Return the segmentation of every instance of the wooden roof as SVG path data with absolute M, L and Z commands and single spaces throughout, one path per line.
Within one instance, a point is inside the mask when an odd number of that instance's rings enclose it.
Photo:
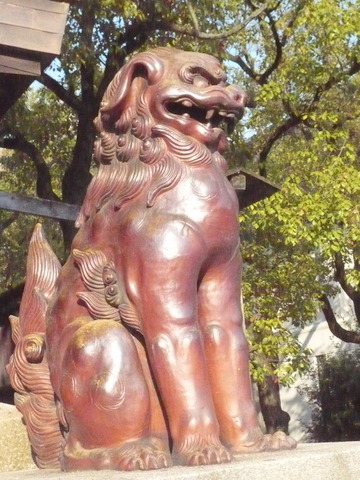
M 41 74 L 41 70 L 50 64 L 54 57 L 60 53 L 62 40 L 69 6 L 68 3 L 48 0 L 0 0 L 0 116 L 2 116 L 6 111 L 28 87 L 36 77 Z
M 236 168 L 227 172 L 227 177 L 234 187 L 238 198 L 239 204 L 241 210 L 252 204 L 269 197 L 280 190 L 280 188 L 265 178 L 261 176 L 240 168 Z

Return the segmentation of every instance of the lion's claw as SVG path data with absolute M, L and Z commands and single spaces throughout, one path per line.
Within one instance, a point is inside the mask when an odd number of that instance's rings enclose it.
M 193 466 L 215 464 L 226 463 L 231 461 L 232 457 L 228 450 L 216 439 L 210 438 L 203 439 L 199 438 L 200 439 L 192 439 L 191 441 L 185 442 L 185 445 L 176 452 L 173 453 L 176 463 L 183 465 Z
M 273 434 L 263 434 L 258 427 L 250 432 L 235 445 L 232 446 L 231 452 L 236 455 L 236 454 L 257 452 L 284 450 L 288 450 L 296 448 L 297 442 L 291 437 L 280 431 Z

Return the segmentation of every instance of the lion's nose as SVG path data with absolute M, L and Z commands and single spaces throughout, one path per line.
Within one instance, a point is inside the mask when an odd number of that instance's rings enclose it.
M 239 107 L 244 108 L 246 103 L 246 96 L 243 90 L 239 87 L 235 85 L 229 85 L 227 88 L 230 97 L 234 102 L 239 104 Z

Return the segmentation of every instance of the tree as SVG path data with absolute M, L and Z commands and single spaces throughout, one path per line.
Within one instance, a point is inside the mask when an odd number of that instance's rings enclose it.
M 307 397 L 311 407 L 311 422 L 308 428 L 308 434 L 313 441 L 324 442 L 353 441 L 360 439 L 360 387 L 359 380 L 360 358 L 359 352 L 342 352 L 338 355 L 317 357 L 318 367 L 311 372 L 310 381 L 302 390 Z
M 254 208 L 246 216 L 246 222 L 267 238 L 272 234 L 268 248 L 283 249 L 294 253 L 291 257 L 292 271 L 286 270 L 287 292 L 292 285 L 297 285 L 297 311 L 289 312 L 289 316 L 298 324 L 309 319 L 309 310 L 321 306 L 332 333 L 347 342 L 359 343 L 360 312 L 359 307 L 360 280 L 359 249 L 359 203 L 360 183 L 358 137 L 359 127 L 359 110 L 358 93 L 360 86 L 358 52 L 359 46 L 358 9 L 354 2 L 307 2 L 292 29 L 292 39 L 287 41 L 290 52 L 298 52 L 298 56 L 282 54 L 282 62 L 268 83 L 259 92 L 258 99 L 268 113 L 259 118 L 255 110 L 248 126 L 259 131 L 259 127 L 267 132 L 263 141 L 256 139 L 252 146 L 260 145 L 258 157 L 262 173 L 266 171 L 273 180 L 283 183 L 282 193 Z M 354 303 L 354 330 L 349 331 L 339 324 L 332 310 L 328 297 L 334 295 L 340 286 Z M 274 124 L 275 117 L 270 111 L 275 105 L 278 110 L 279 122 Z M 304 297 L 311 302 L 302 302 Z
M 359 163 L 357 134 L 359 113 L 356 93 L 359 87 L 359 71 L 358 50 L 359 46 L 358 13 L 356 2 L 320 2 L 297 2 L 292 18 L 278 8 L 271 11 L 262 27 L 273 39 L 273 61 L 264 65 L 260 62 L 239 59 L 252 82 L 256 106 L 249 116 L 247 137 L 243 136 L 242 142 L 245 146 L 245 159 L 257 160 L 260 172 L 283 186 L 281 193 L 243 213 L 243 229 L 246 233 L 243 244 L 244 257 L 247 267 L 246 276 L 251 300 L 246 302 L 248 319 L 255 334 L 260 330 L 260 342 L 256 334 L 255 359 L 259 357 L 262 365 L 270 366 L 261 360 L 264 354 L 270 359 L 269 352 L 273 357 L 272 369 L 275 374 L 288 365 L 281 358 L 278 341 L 269 342 L 269 335 L 264 335 L 264 326 L 271 329 L 279 340 L 279 327 L 290 318 L 294 326 L 301 326 L 310 320 L 321 307 L 332 332 L 345 341 L 358 342 L 360 318 L 358 314 L 359 272 Z M 329 297 L 335 294 L 340 285 L 354 302 L 355 320 L 354 331 L 349 331 L 339 324 L 331 308 Z M 273 423 L 281 416 L 279 409 Z M 266 50 L 259 40 L 260 49 Z M 305 364 L 299 357 L 301 368 Z M 267 398 L 275 397 L 270 392 Z

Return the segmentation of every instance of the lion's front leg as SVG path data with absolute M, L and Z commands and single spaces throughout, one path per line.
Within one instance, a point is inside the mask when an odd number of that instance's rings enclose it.
M 227 261 L 215 262 L 207 271 L 202 280 L 199 290 L 199 320 L 203 333 L 205 350 L 216 413 L 220 426 L 220 439 L 230 450 L 234 454 L 266 450 L 289 449 L 296 447 L 296 442 L 280 432 L 273 436 L 263 434 L 259 426 L 252 395 L 252 388 L 249 372 L 249 350 L 244 331 L 244 322 L 242 316 L 240 289 L 240 272 L 241 268 L 240 255 L 238 247 L 231 258 Z
M 231 459 L 228 452 L 221 444 L 219 438 L 219 428 L 215 413 L 202 341 L 197 322 L 197 282 L 202 253 L 195 241 L 188 242 L 191 231 L 186 233 L 187 226 L 180 222 L 171 224 L 172 232 L 167 231 L 146 243 L 138 256 L 141 267 L 137 283 L 143 329 L 149 360 L 165 409 L 173 445 L 172 455 L 176 463 L 186 465 L 194 465 L 227 462 Z
M 214 410 L 201 343 L 200 335 L 192 319 L 184 318 L 177 318 L 177 321 L 168 323 L 165 328 L 159 327 L 156 332 L 146 334 L 150 361 L 154 368 L 156 380 L 164 403 L 173 442 L 173 456 L 175 463 L 189 465 L 219 463 L 230 460 L 230 456 L 220 443 L 218 424 Z M 160 315 L 167 315 L 165 310 L 155 312 Z

